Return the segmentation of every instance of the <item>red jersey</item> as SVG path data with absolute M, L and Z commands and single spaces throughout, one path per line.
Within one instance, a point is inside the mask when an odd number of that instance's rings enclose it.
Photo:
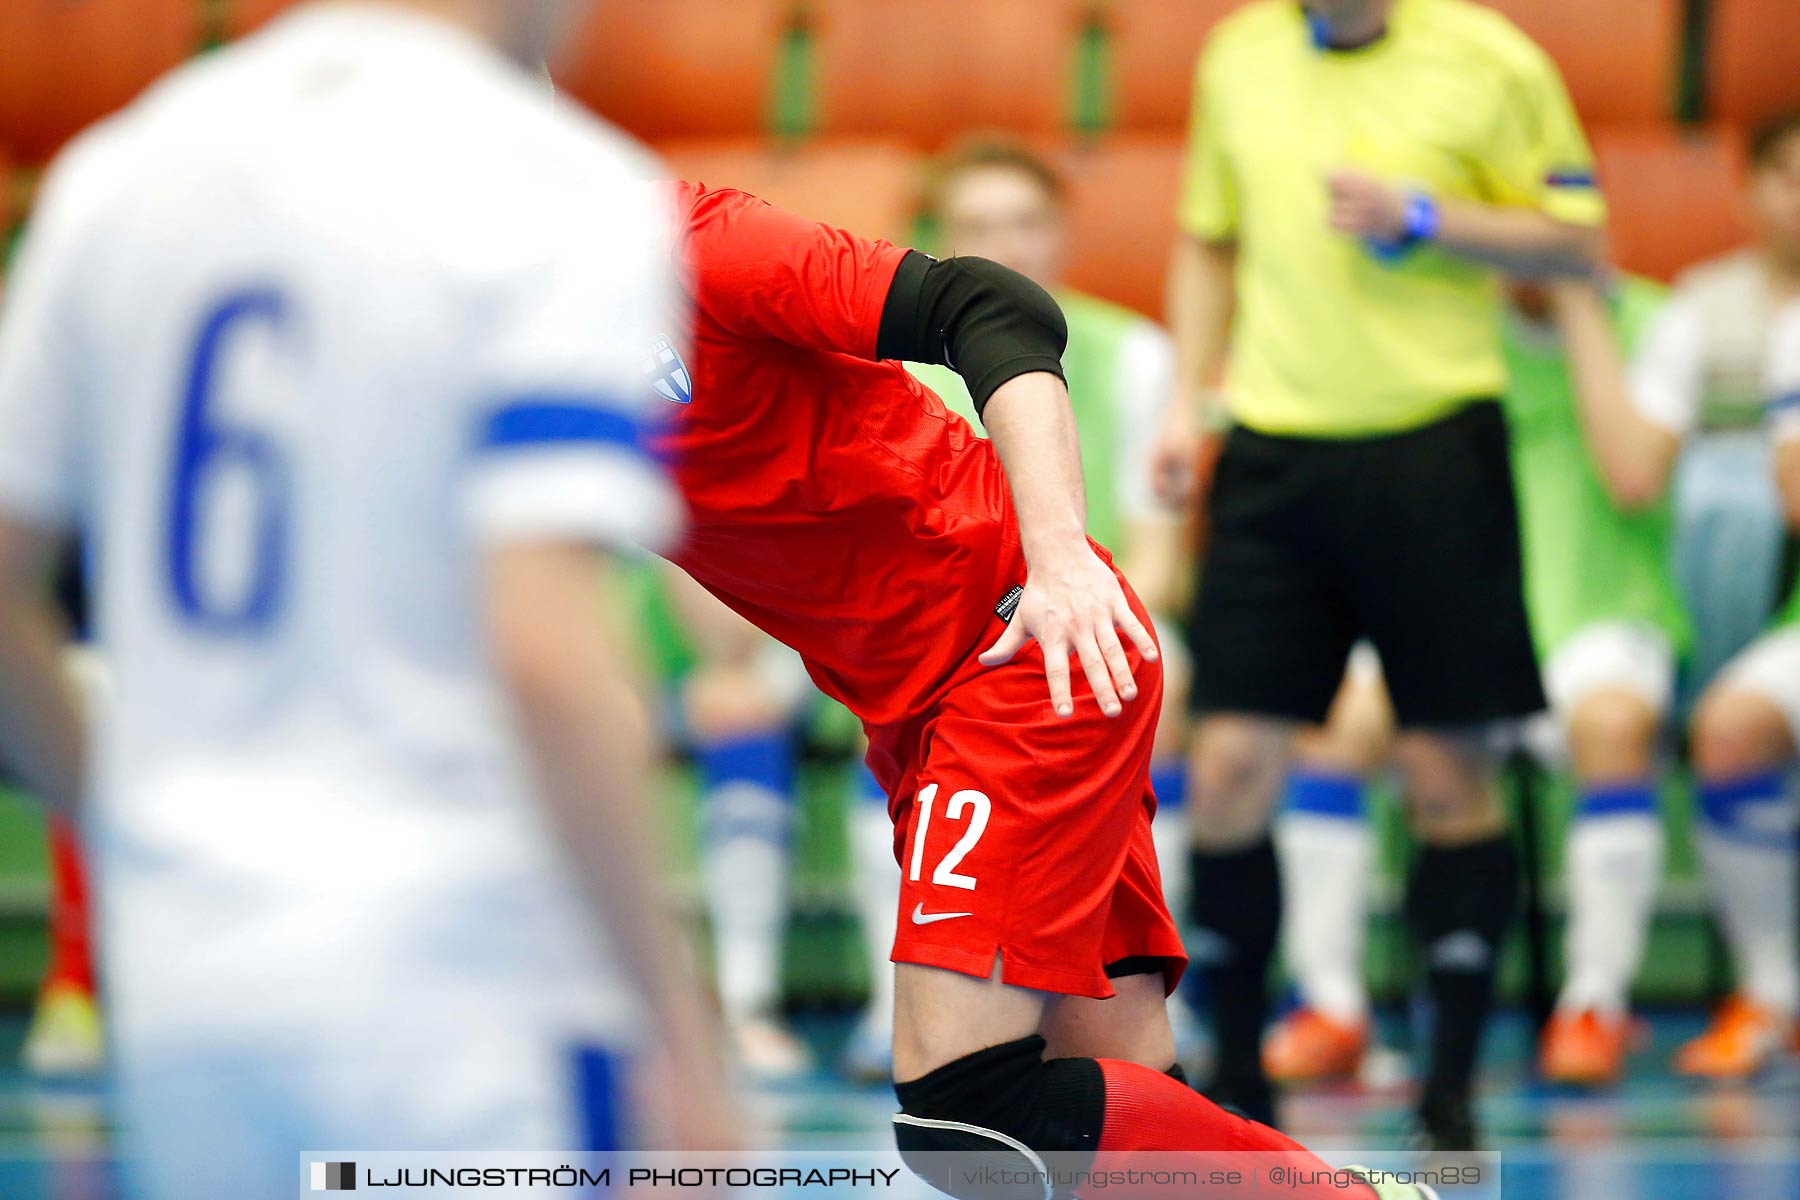
M 673 561 L 750 622 L 800 653 L 817 685 L 873 726 L 897 722 L 925 708 L 957 668 L 1000 634 L 995 607 L 1026 573 L 1008 487 L 993 448 L 897 362 L 876 362 L 879 320 L 904 249 L 798 218 L 741 192 L 682 183 L 675 190 L 694 325 L 686 360 L 687 380 L 661 389 L 669 399 L 661 443 L 688 504 L 691 526 Z

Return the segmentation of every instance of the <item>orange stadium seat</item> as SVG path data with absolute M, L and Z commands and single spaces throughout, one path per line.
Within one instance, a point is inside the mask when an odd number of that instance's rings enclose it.
M 1114 111 L 1117 124 L 1124 129 L 1175 129 L 1185 127 L 1189 118 L 1193 79 L 1200 49 L 1215 23 L 1246 0 L 1114 0 L 1102 9 L 1111 40 Z
M 1712 0 L 1712 25 L 1710 41 L 1710 117 L 1750 124 L 1790 111 L 1800 111 L 1800 4 L 1795 0 Z
M 1556 59 L 1580 114 L 1590 124 L 1657 121 L 1672 116 L 1679 57 L 1682 0 L 1484 0 L 1509 17 Z
M 201 7 L 192 0 L 5 0 L 0 3 L 0 137 L 26 162 L 46 159 L 80 128 L 128 103 L 145 86 L 197 50 L 202 38 Z
M 15 183 L 13 167 L 4 148 L 0 148 L 0 299 L 4 298 L 4 278 L 6 262 L 5 247 L 14 224 L 15 206 Z
M 1165 270 L 1177 232 L 1176 218 L 1183 151 L 1180 136 L 1121 136 L 1066 151 L 1058 158 L 1070 182 L 1070 235 L 1073 252 L 1067 278 L 1072 285 L 1154 316 L 1163 312 Z
M 1051 133 L 1069 125 L 1076 47 L 1087 0 L 816 0 L 810 10 L 817 39 L 821 130 L 832 135 L 899 135 L 934 150 L 960 131 L 1000 128 L 1019 133 Z
M 1680 25 L 1679 0 L 1485 0 L 1519 25 L 1557 59 L 1584 119 L 1595 122 L 1652 120 L 1670 113 Z M 1186 124 L 1191 101 L 1192 79 L 1199 50 L 1215 23 L 1246 0 L 1114 0 L 1103 12 L 1112 35 L 1114 92 L 1118 125 L 1127 129 L 1172 128 Z
M 582 39 L 558 70 L 558 84 L 608 119 L 646 139 L 751 135 L 768 124 L 782 35 L 796 10 L 794 0 L 607 0 L 599 6 Z
M 919 161 L 907 147 L 887 140 L 818 141 L 794 148 L 775 147 L 763 142 L 669 143 L 660 148 L 675 177 L 749 192 L 781 207 L 864 236 L 905 241 L 912 218 L 918 180 Z
M 8 151 L 4 146 L 0 146 L 0 246 L 4 246 L 4 240 L 13 223 L 15 179 L 13 165 Z
M 1742 244 L 1749 235 L 1739 191 L 1745 156 L 1742 138 L 1734 131 L 1717 128 L 1688 130 L 1647 128 L 1600 130 L 1594 139 L 1601 180 L 1611 209 L 1612 261 L 1634 272 L 1668 280 L 1688 266 Z

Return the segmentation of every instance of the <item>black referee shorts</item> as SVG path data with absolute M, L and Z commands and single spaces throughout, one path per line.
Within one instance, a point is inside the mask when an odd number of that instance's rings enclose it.
M 1334 440 L 1265 435 L 1240 427 L 1230 432 L 1214 481 L 1211 531 L 1190 632 L 1195 661 L 1193 705 L 1196 712 L 1237 712 L 1322 722 L 1342 680 L 1349 651 L 1360 637 L 1377 648 L 1400 725 L 1407 727 L 1457 726 L 1531 714 L 1545 705 L 1524 602 L 1518 522 L 1506 428 L 1498 403 L 1482 400 L 1424 428 L 1386 437 Z

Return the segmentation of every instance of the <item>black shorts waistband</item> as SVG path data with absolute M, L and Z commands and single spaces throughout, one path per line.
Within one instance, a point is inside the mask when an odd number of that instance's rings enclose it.
M 1275 433 L 1262 431 L 1236 422 L 1230 428 L 1231 437 L 1284 446 L 1361 446 L 1397 444 L 1462 426 L 1503 422 L 1503 411 L 1499 397 L 1481 396 L 1462 401 L 1444 415 L 1424 424 L 1400 430 L 1375 434 L 1344 436 L 1326 436 L 1297 433 Z

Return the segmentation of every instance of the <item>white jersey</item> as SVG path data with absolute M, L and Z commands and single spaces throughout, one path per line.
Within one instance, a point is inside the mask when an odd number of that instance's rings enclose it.
M 1777 318 L 1771 340 L 1767 410 L 1769 427 L 1777 446 L 1800 441 L 1800 303 L 1787 305 Z
M 1678 585 L 1696 628 L 1686 674 L 1697 685 L 1703 685 L 1762 632 L 1792 581 L 1783 575 L 1786 522 L 1774 480 L 1771 428 L 1786 407 L 1778 402 L 1783 390 L 1776 380 L 1782 328 L 1793 320 L 1793 304 L 1782 305 L 1771 289 L 1768 269 L 1754 253 L 1745 250 L 1688 271 L 1641 341 L 1631 371 L 1631 395 L 1640 414 L 1684 442 L 1671 487 L 1676 522 L 1672 547 Z
M 477 557 L 485 542 L 549 536 L 605 544 L 659 541 L 673 530 L 676 502 L 637 439 L 651 321 L 666 308 L 670 236 L 647 161 L 606 127 L 559 106 L 542 84 L 452 27 L 395 9 L 348 6 L 302 10 L 242 44 L 179 71 L 74 145 L 52 172 L 8 291 L 0 335 L 0 512 L 89 533 L 97 630 L 115 685 L 99 716 L 92 824 L 121 1023 L 136 1030 L 347 1011 L 396 980 L 509 978 L 523 994 L 562 981 L 591 996 L 601 975 L 528 787 L 478 621 Z
M 1669 301 L 1660 309 L 1639 345 L 1632 370 L 1631 395 L 1641 415 L 1681 438 L 1745 431 L 1758 435 L 1768 401 L 1776 331 L 1792 314 L 1772 296 L 1768 269 L 1757 255 L 1745 250 L 1698 266 L 1682 277 Z

